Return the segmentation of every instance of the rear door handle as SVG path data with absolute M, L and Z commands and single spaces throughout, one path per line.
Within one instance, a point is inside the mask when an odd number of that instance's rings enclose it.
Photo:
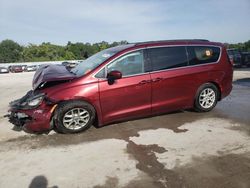
M 151 82 L 158 82 L 164 79 L 159 77 L 151 80 L 153 81 Z

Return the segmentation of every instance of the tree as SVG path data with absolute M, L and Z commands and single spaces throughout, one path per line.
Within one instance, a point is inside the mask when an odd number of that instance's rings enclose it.
M 110 47 L 109 43 L 105 41 L 100 42 L 102 43 L 98 43 L 100 51 L 101 51 Z
M 241 51 L 246 51 L 250 52 L 250 40 L 246 41 L 248 42 L 233 44 L 228 44 L 227 47 L 230 48 L 236 48 L 240 50 Z
M 84 55 L 84 44 L 82 43 L 78 43 L 80 42 L 73 44 L 75 43 L 71 43 L 69 42 L 66 47 L 66 51 L 73 53 L 76 59 L 83 59 Z
M 76 59 L 74 54 L 72 52 L 68 51 L 66 51 L 64 55 L 64 58 L 62 59 L 67 60 L 72 60 Z
M 11 40 L 10 40 L 6 39 L 8 40 L 3 40 L 0 44 L 0 63 L 7 63 L 20 61 L 22 56 L 22 52 L 23 48 L 17 43 Z
M 247 51 L 250 52 L 250 41 L 249 39 L 246 43 L 245 41 L 245 46 Z
M 26 61 L 49 61 L 64 60 L 65 56 L 65 48 L 62 46 L 55 45 L 48 43 L 43 43 L 40 45 L 29 44 L 28 46 L 24 48 L 23 53 L 23 59 Z M 71 55 L 73 54 L 67 54 L 67 57 L 73 58 L 75 57 Z
M 127 44 L 129 43 L 125 40 L 109 43 L 105 41 L 100 42 L 92 44 L 88 43 L 76 42 L 78 43 L 73 43 L 69 41 L 66 46 L 55 45 L 48 42 L 44 42 L 38 45 L 32 44 L 26 46 L 22 46 L 15 42 L 11 40 L 3 40 L 0 44 L 0 63 L 6 63 L 22 61 L 31 62 L 41 61 L 76 60 L 80 60 L 85 59 L 100 51 L 108 48 L 120 45 Z M 236 48 L 242 51 L 250 51 L 250 40 L 243 43 L 231 44 L 224 43 L 227 48 Z

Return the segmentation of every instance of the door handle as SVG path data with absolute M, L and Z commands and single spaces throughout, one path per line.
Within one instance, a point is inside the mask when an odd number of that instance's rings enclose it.
M 153 81 L 151 82 L 158 82 L 164 79 L 159 77 L 151 80 Z
M 141 80 L 143 81 L 139 82 L 139 86 L 140 85 L 146 84 L 150 82 L 150 80 Z

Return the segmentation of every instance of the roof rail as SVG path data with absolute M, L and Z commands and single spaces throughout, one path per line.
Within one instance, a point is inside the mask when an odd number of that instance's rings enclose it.
M 172 40 L 165 40 L 151 41 L 141 42 L 137 42 L 133 43 L 136 45 L 147 44 L 157 43 L 170 42 L 176 42 L 180 41 L 187 42 L 197 41 L 204 42 L 209 42 L 209 40 L 203 39 L 176 39 Z

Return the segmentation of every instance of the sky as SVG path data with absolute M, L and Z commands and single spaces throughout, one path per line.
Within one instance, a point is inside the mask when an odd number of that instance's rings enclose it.
M 24 0 L 0 0 L 0 41 L 7 39 L 11 39 L 25 46 L 30 43 L 37 44 L 44 42 L 50 42 L 55 44 L 64 45 L 69 41 L 74 42 L 88 42 L 92 43 L 104 41 L 111 42 L 125 40 L 133 42 L 156 40 L 181 39 L 192 39 L 196 38 L 207 39 L 212 41 L 233 43 L 244 42 L 250 39 L 250 0 L 122 0 Z

